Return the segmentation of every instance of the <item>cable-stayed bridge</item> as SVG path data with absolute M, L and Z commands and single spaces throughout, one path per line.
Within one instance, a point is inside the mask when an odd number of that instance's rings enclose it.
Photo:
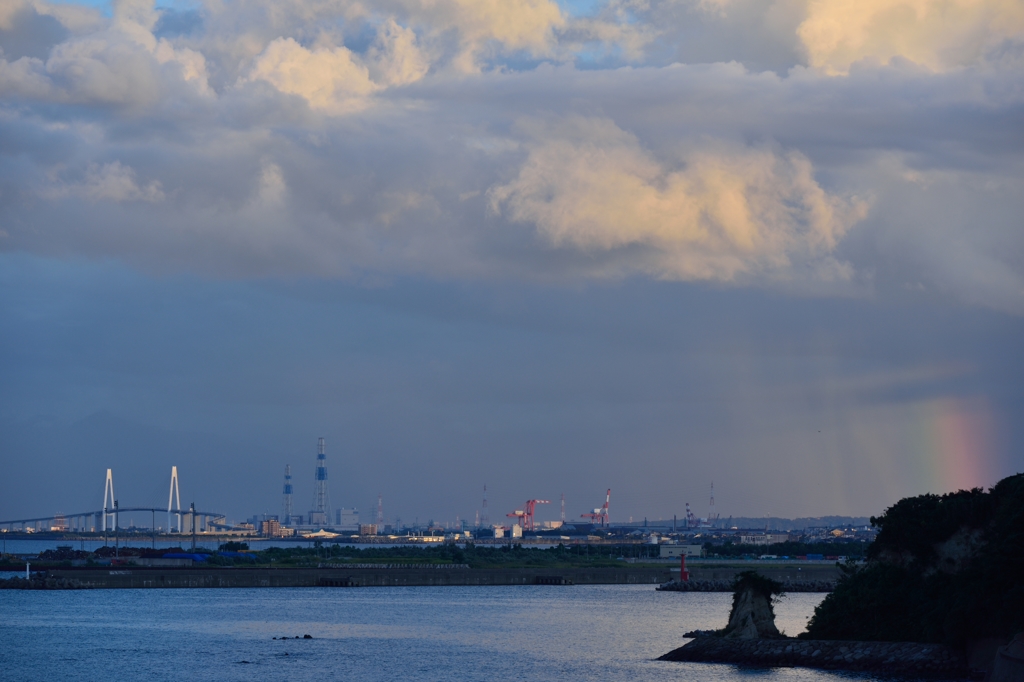
M 202 532 L 212 525 L 222 523 L 225 517 L 223 513 L 198 511 L 193 507 L 183 510 L 181 506 L 177 467 L 173 466 L 172 470 L 167 508 L 143 507 L 120 507 L 114 494 L 112 470 L 107 469 L 104 487 L 103 508 L 98 510 L 71 514 L 58 513 L 51 516 L 0 521 L 0 530 L 14 531 L 17 525 L 21 531 L 109 532 L 122 528 L 119 515 L 150 512 L 151 516 L 149 528 L 154 531 L 158 528 L 156 521 L 156 514 L 167 514 L 166 525 L 161 527 L 165 533 L 174 532 Z
M 16 530 L 24 531 L 30 529 L 36 532 L 46 531 L 93 532 L 113 531 L 118 528 L 124 530 L 123 519 L 116 518 L 127 513 L 151 513 L 149 529 L 157 528 L 156 519 L 158 513 L 161 517 L 168 512 L 163 508 L 139 507 L 122 507 L 71 514 L 57 514 L 49 516 L 23 519 L 5 520 L 0 521 L 0 528 L 12 532 Z M 207 512 L 195 510 L 197 532 L 205 531 L 209 525 L 218 523 L 225 518 L 224 514 L 216 512 Z M 192 512 L 188 509 L 178 512 L 171 512 L 175 522 L 179 517 L 183 517 L 181 533 L 191 533 L 191 526 L 189 516 Z M 106 529 L 102 526 L 105 512 L 108 519 Z M 164 533 L 178 528 L 161 527 Z

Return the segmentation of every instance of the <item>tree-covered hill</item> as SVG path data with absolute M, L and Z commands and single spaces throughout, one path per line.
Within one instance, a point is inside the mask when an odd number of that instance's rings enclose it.
M 957 645 L 983 637 L 1007 637 L 1024 630 L 1024 473 L 1005 478 L 989 491 L 974 489 L 938 495 L 929 494 L 901 500 L 871 522 L 881 530 L 868 550 L 868 564 L 858 569 L 849 568 L 833 592 L 820 604 L 808 626 L 807 638 L 941 642 Z

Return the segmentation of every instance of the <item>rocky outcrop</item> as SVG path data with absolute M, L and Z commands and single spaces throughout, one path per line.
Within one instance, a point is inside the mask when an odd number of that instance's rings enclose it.
M 662 656 L 657 660 L 739 664 L 770 667 L 804 667 L 858 671 L 941 679 L 965 679 L 969 674 L 964 655 L 943 645 L 891 642 L 820 641 L 797 639 L 727 639 L 717 636 L 704 636 L 694 639 L 685 645 Z
M 1008 646 L 998 648 L 992 667 L 988 682 L 1019 682 L 1024 679 L 1024 633 L 1018 633 Z
M 950 574 L 955 574 L 967 569 L 983 545 L 983 532 L 979 529 L 964 526 L 944 541 L 933 545 L 935 555 L 934 564 L 924 571 L 926 576 L 938 571 Z
M 772 595 L 778 592 L 779 584 L 749 572 L 742 575 L 736 582 L 733 603 L 728 624 L 721 634 L 724 639 L 759 639 L 770 638 L 774 639 L 783 637 L 775 625 L 772 604 Z

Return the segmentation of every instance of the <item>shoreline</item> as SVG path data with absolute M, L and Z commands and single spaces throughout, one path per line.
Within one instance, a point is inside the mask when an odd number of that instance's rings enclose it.
M 668 569 L 628 567 L 588 568 L 492 568 L 444 567 L 436 568 L 414 567 L 383 567 L 264 568 L 220 567 L 215 568 L 118 566 L 107 568 L 65 568 L 42 571 L 27 581 L 23 578 L 12 578 L 0 587 L 8 589 L 143 589 L 267 587 L 341 587 L 534 585 L 638 584 L 654 585 L 666 582 L 670 578 Z
M 330 562 L 308 567 L 167 565 L 154 567 L 127 563 L 114 565 L 41 567 L 32 571 L 33 579 L 28 584 L 20 577 L 0 582 L 0 589 L 99 589 L 181 587 L 295 587 L 324 586 L 588 584 L 654 584 L 660 592 L 680 591 L 731 592 L 734 576 L 745 570 L 744 566 L 718 566 L 691 570 L 691 581 L 680 585 L 676 579 L 679 569 L 665 565 L 624 564 L 613 567 L 500 567 L 471 568 L 466 565 L 438 564 L 350 564 Z M 791 587 L 793 592 L 829 592 L 838 570 L 833 566 L 805 567 L 798 573 L 793 567 L 779 566 L 763 572 Z

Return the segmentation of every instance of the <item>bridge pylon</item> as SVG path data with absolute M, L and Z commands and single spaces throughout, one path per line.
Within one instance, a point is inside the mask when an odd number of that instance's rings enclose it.
M 172 466 L 167 515 L 167 532 L 170 533 L 172 529 L 172 509 L 177 519 L 176 529 L 178 533 L 181 533 L 181 516 L 180 493 L 178 482 L 177 466 Z
M 112 478 L 112 470 L 108 467 L 106 474 L 102 512 L 102 530 L 106 532 L 108 525 L 108 517 L 113 521 L 114 512 L 109 511 L 115 502 Z

